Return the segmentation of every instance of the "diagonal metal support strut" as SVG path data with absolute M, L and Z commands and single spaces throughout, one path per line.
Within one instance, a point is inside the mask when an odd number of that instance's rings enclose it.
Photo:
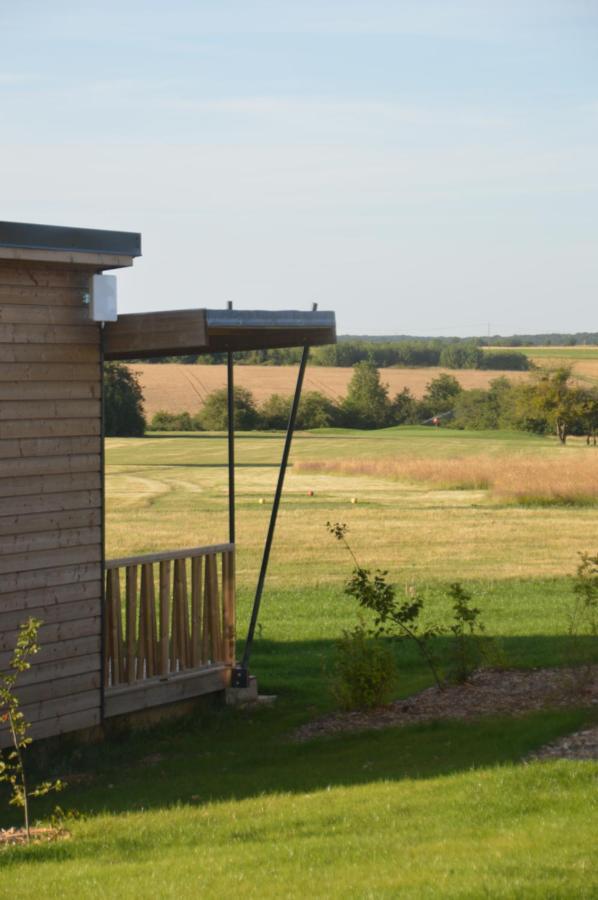
M 240 665 L 234 668 L 232 674 L 231 687 L 246 687 L 248 683 L 248 669 L 267 571 L 277 518 L 295 426 L 309 352 L 309 345 L 304 345 L 302 353 L 293 402 L 289 418 L 279 473 L 262 560 L 244 652 Z M 317 304 L 313 304 L 313 310 L 317 310 Z
M 228 455 L 228 481 L 229 513 L 229 542 L 234 545 L 236 535 L 235 518 L 235 444 L 234 403 L 234 358 L 233 353 L 230 349 L 227 353 L 227 433 Z M 232 301 L 227 304 L 227 309 L 232 309 Z

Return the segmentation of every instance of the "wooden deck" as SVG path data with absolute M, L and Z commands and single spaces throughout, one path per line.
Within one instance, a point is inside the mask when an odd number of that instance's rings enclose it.
M 106 580 L 103 647 L 104 718 L 108 718 L 183 700 L 222 690 L 228 685 L 231 668 L 235 660 L 235 603 L 234 544 L 223 544 L 106 561 Z

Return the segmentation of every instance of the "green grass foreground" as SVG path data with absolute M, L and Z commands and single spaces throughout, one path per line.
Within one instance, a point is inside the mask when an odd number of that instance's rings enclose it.
M 332 737 L 298 744 L 290 737 L 297 726 L 334 709 L 328 686 L 337 636 L 355 622 L 355 606 L 341 591 L 351 565 L 348 555 L 325 531 L 326 519 L 349 521 L 354 548 L 367 565 L 386 567 L 399 586 L 414 580 L 426 599 L 426 616 L 445 623 L 450 612 L 446 583 L 458 577 L 471 590 L 489 634 L 499 639 L 507 665 L 525 667 L 569 664 L 595 653 L 595 641 L 573 646 L 566 633 L 576 550 L 594 549 L 598 509 L 516 510 L 485 506 L 479 492 L 430 490 L 371 478 L 297 474 L 290 469 L 252 662 L 262 692 L 279 696 L 274 706 L 245 711 L 218 708 L 146 732 L 122 733 L 105 744 L 78 748 L 68 743 L 38 771 L 44 777 L 76 775 L 65 794 L 34 803 L 33 816 L 48 817 L 55 803 L 81 811 L 83 818 L 70 824 L 70 840 L 0 852 L 0 898 L 219 898 L 224 897 L 589 898 L 598 896 L 596 861 L 598 763 L 590 762 L 524 762 L 529 752 L 596 719 L 589 710 L 548 710 L 517 718 L 488 717 L 475 722 L 447 722 Z M 108 442 L 108 551 L 119 555 L 219 541 L 226 535 L 225 441 L 221 435 Z M 295 443 L 294 458 L 410 453 L 437 455 L 486 452 L 500 458 L 521 452 L 558 453 L 551 441 L 519 435 L 392 429 L 382 433 L 303 435 Z M 238 440 L 239 634 L 244 636 L 269 507 L 257 500 L 271 497 L 282 442 L 279 435 L 248 435 Z M 398 698 L 430 685 L 430 675 L 411 647 L 398 648 Z M 19 822 L 0 798 L 0 827 Z M 450 644 L 445 638 L 437 645 L 445 666 L 450 665 Z
M 124 734 L 109 744 L 69 750 L 49 763 L 53 774 L 83 773 L 91 777 L 89 784 L 73 784 L 58 802 L 79 810 L 85 818 L 70 825 L 72 838 L 58 843 L 0 852 L 1 897 L 221 897 L 231 893 L 244 897 L 593 897 L 598 890 L 598 879 L 594 866 L 597 764 L 586 762 L 525 763 L 522 758 L 539 746 L 592 720 L 587 710 L 545 711 L 519 718 L 489 718 L 467 723 L 440 723 L 338 736 L 297 744 L 290 739 L 294 727 L 333 708 L 327 686 L 335 636 L 353 620 L 353 608 L 339 590 L 271 592 L 265 599 L 262 636 L 257 641 L 253 663 L 263 691 L 279 694 L 275 706 L 248 711 L 220 709 L 143 733 Z M 570 661 L 564 614 L 569 584 L 565 578 L 539 582 L 471 583 L 469 587 L 481 596 L 489 630 L 499 636 L 510 665 L 552 665 Z M 406 646 L 399 651 L 399 695 L 407 695 L 430 684 L 429 674 Z M 430 612 L 441 618 L 447 607 L 442 584 L 427 586 Z M 240 617 L 246 619 L 250 593 L 242 591 Z M 48 814 L 55 800 L 47 799 L 37 806 L 38 815 Z

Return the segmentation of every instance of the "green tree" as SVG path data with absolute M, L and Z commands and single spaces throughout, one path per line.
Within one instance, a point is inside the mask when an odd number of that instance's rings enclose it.
M 460 342 L 449 344 L 442 349 L 440 356 L 440 365 L 455 369 L 474 369 L 480 367 L 484 354 L 482 350 L 473 342 Z
M 453 409 L 456 399 L 462 391 L 461 386 L 458 381 L 454 376 L 443 373 L 435 378 L 426 385 L 426 391 L 423 397 L 423 403 L 431 409 L 432 414 L 437 414 L 448 411 Z
M 299 407 L 298 414 L 297 427 L 306 430 L 310 429 L 330 427 L 335 425 L 339 417 L 339 410 L 337 405 L 330 399 L 320 392 L 316 391 L 308 391 L 302 396 Z
M 215 431 L 225 431 L 228 426 L 228 393 L 226 388 L 222 388 L 211 393 L 207 398 L 197 417 L 199 423 L 204 430 Z M 241 431 L 250 431 L 257 427 L 259 418 L 257 409 L 251 391 L 241 387 L 234 387 L 234 411 L 235 429 Z
M 515 351 L 494 351 L 483 353 L 478 368 L 488 370 L 499 370 L 526 371 L 534 368 L 532 361 L 524 353 Z
M 339 413 L 337 405 L 323 394 L 317 391 L 308 391 L 301 398 L 297 415 L 296 428 L 305 430 L 317 428 L 330 427 L 336 423 Z M 292 404 L 292 397 L 273 393 L 259 408 L 260 427 L 273 430 L 283 430 L 287 428 Z
M 274 393 L 262 403 L 259 410 L 260 426 L 267 430 L 282 430 L 286 429 L 289 419 L 292 402 L 292 397 Z
M 490 392 L 480 389 L 474 389 L 461 392 L 455 399 L 453 425 L 458 428 L 479 430 L 484 429 L 494 429 L 498 427 L 499 411 Z
M 394 423 L 398 425 L 416 423 L 418 419 L 418 404 L 407 386 L 403 390 L 396 394 L 392 402 L 392 411 Z
M 341 408 L 343 422 L 350 427 L 373 428 L 381 428 L 392 424 L 392 405 L 389 398 L 387 386 L 381 383 L 379 371 L 372 362 L 365 360 L 355 364 L 352 377 L 348 387 L 348 391 Z
M 581 430 L 586 436 L 586 441 L 588 445 L 592 441 L 595 446 L 597 442 L 598 426 L 598 391 L 595 389 L 580 389 L 578 393 L 578 398 Z
M 575 427 L 576 423 L 580 421 L 583 412 L 582 393 L 571 384 L 571 367 L 562 367 L 550 372 L 545 372 L 540 374 L 533 385 L 529 397 L 532 412 L 536 417 L 545 421 L 547 430 L 555 432 L 560 442 L 565 445 L 567 437 Z
M 137 375 L 124 364 L 115 362 L 109 362 L 104 365 L 104 431 L 107 436 L 143 436 L 146 425 L 143 407 L 143 394 Z

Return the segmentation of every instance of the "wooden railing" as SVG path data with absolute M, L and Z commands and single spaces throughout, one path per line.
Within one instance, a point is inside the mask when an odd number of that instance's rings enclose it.
M 122 684 L 133 684 L 157 676 L 167 677 L 173 674 L 217 663 L 233 665 L 235 656 L 235 561 L 233 544 L 223 544 L 107 561 L 104 621 L 104 686 L 110 687 Z

